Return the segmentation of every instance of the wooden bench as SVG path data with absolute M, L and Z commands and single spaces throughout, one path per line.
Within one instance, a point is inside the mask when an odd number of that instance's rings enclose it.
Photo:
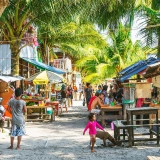
M 116 142 L 119 146 L 122 142 L 127 142 L 125 141 L 129 142 L 129 147 L 133 146 L 132 145 L 132 137 L 131 139 L 132 131 L 132 126 L 128 125 L 124 125 L 123 122 L 124 121 L 119 120 L 121 121 L 113 121 L 114 125 L 114 137 L 116 141 Z M 123 130 L 123 134 L 120 134 L 120 130 L 122 129 Z M 126 135 L 128 138 L 128 140 L 125 139 Z M 121 136 L 123 136 L 123 140 L 121 140 Z
M 147 160 L 160 160 L 160 157 L 154 156 L 147 156 Z
M 28 109 L 33 109 L 37 108 L 35 109 L 40 109 L 40 110 L 44 108 L 44 109 L 51 108 L 52 108 L 52 112 L 50 121 L 52 122 L 55 121 L 55 114 L 56 110 L 55 112 L 55 106 L 26 106 L 27 110 L 28 111 Z M 28 112 L 27 113 L 26 111 L 25 117 L 25 121 L 43 121 L 43 119 L 28 119 L 28 116 L 32 116 L 32 117 L 36 115 L 28 114 Z M 37 114 L 40 116 L 48 115 L 50 114 L 45 114 L 40 111 L 41 112 Z
M 129 147 L 132 147 L 134 144 L 134 142 L 141 141 L 157 141 L 157 144 L 159 144 L 159 140 L 160 134 L 159 136 L 159 132 L 160 131 L 156 132 L 152 129 L 154 125 L 155 126 L 159 129 L 160 125 L 160 124 L 151 124 L 135 125 L 126 125 L 124 124 L 123 121 L 113 121 L 114 125 L 114 137 L 117 142 L 117 144 L 121 144 L 123 142 L 129 142 Z M 149 133 L 145 133 L 135 134 L 133 132 L 133 128 L 136 127 L 143 127 L 141 126 L 146 127 L 151 127 L 149 131 Z M 150 138 L 140 138 L 134 139 L 134 136 L 138 136 L 141 135 L 150 135 Z M 123 132 L 121 135 L 120 132 L 121 128 L 123 131 Z M 119 138 L 122 136 L 123 136 L 123 140 Z M 128 140 L 125 139 L 126 135 L 128 138 Z M 157 138 L 153 138 L 153 135 L 157 136 L 155 137 Z M 126 121 L 124 121 L 125 122 L 126 124 Z M 126 131 L 127 129 L 127 133 Z

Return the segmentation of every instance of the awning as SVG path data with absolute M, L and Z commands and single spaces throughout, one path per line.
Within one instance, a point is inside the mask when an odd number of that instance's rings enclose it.
M 139 73 L 140 72 L 144 70 L 150 65 L 160 61 L 160 58 L 157 59 L 152 57 L 146 60 L 140 61 L 139 61 L 136 63 L 126 68 L 120 72 L 118 73 L 119 77 L 119 80 L 122 82 L 126 80 L 134 75 Z
M 20 77 L 6 76 L 0 76 L 0 80 L 4 81 L 8 83 L 8 82 L 12 82 L 16 81 L 24 79 L 22 78 L 24 77 Z
M 23 57 L 22 59 L 27 62 L 35 66 L 40 69 L 45 70 L 46 70 L 59 74 L 63 74 L 66 72 L 62 70 L 51 66 L 49 66 L 43 63 L 39 62 L 37 62 L 37 61 L 33 59 L 25 58 Z

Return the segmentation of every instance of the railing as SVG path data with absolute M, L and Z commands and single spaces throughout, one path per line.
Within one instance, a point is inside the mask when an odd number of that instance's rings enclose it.
M 54 62 L 50 62 L 50 65 L 57 68 L 70 71 L 71 70 L 72 70 L 71 60 L 67 58 L 63 59 L 54 59 Z

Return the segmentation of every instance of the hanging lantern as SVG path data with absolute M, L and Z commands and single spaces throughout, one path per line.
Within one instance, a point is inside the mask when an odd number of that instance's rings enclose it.
M 9 4 L 9 0 L 0 0 L 0 16 L 1 16 L 4 10 Z

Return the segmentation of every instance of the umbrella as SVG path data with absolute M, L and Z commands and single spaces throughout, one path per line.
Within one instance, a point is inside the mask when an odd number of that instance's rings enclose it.
M 39 73 L 37 73 L 29 78 L 25 80 L 28 81 L 33 81 L 34 84 L 48 84 L 49 82 L 52 83 L 60 83 L 64 81 L 64 78 L 61 76 L 53 72 L 47 71 L 43 71 Z

